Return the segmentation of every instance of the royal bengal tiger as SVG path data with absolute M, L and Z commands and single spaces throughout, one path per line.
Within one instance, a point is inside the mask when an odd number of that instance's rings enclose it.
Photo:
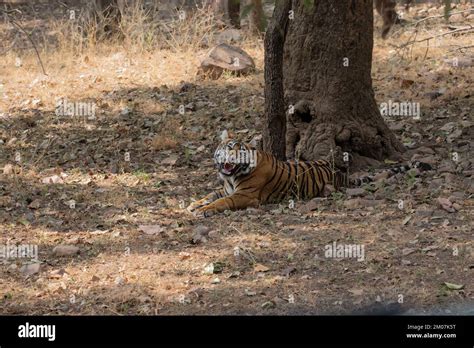
M 254 143 L 245 143 L 229 137 L 228 132 L 224 131 L 221 137 L 222 141 L 214 153 L 214 158 L 220 177 L 224 183 L 224 187 L 189 205 L 186 209 L 198 216 L 208 217 L 214 214 L 228 210 L 244 209 L 248 207 L 256 207 L 262 204 L 279 202 L 286 198 L 291 197 L 298 199 L 308 199 L 316 197 L 322 194 L 326 185 L 331 185 L 337 190 L 343 186 L 354 185 L 372 181 L 373 177 L 367 176 L 349 181 L 346 174 L 336 169 L 328 161 L 320 160 L 314 162 L 306 161 L 281 161 L 269 153 L 257 150 Z M 430 165 L 422 162 L 415 162 L 408 165 L 402 165 L 389 169 L 394 174 L 416 167 L 426 170 L 431 169 Z

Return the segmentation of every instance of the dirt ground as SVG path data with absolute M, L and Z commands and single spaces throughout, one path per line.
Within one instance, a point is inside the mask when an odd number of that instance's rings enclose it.
M 212 158 L 221 130 L 231 129 L 247 140 L 260 133 L 263 110 L 263 40 L 244 36 L 237 44 L 255 58 L 257 73 L 244 77 L 225 75 L 217 81 L 196 79 L 199 57 L 207 48 L 160 49 L 137 52 L 123 46 L 73 52 L 48 48 L 40 50 L 48 76 L 43 76 L 32 49 L 13 49 L 0 58 L 0 189 L 0 245 L 30 244 L 38 247 L 38 262 L 23 258 L 3 259 L 0 264 L 0 314 L 142 314 L 146 315 L 195 314 L 326 314 L 392 312 L 397 313 L 458 313 L 445 309 L 452 304 L 472 303 L 474 299 L 473 176 L 473 34 L 441 36 L 436 43 L 418 42 L 401 49 L 402 44 L 474 24 L 474 14 L 463 12 L 446 23 L 443 18 L 428 19 L 415 25 L 420 19 L 443 14 L 443 7 L 429 9 L 423 4 L 404 14 L 409 24 L 395 27 L 387 41 L 380 40 L 380 18 L 376 23 L 373 74 L 376 102 L 404 101 L 420 103 L 421 118 L 385 116 L 387 123 L 407 148 L 406 159 L 416 159 L 432 164 L 435 170 L 383 177 L 360 190 L 336 193 L 309 201 L 288 202 L 198 219 L 182 208 L 219 186 Z M 57 116 L 54 109 L 58 99 L 94 103 L 96 118 Z M 325 250 L 331 244 L 364 246 L 364 259 L 327 257 Z M 44 18 L 24 18 L 24 27 L 45 32 L 49 24 Z M 366 170 L 374 173 L 393 163 L 387 162 Z M 11 38 L 12 29 L 4 22 L 2 32 Z M 455 11 L 465 11 L 468 7 L 459 4 Z

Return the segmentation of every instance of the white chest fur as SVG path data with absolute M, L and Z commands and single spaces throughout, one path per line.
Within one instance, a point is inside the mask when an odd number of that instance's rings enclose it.
M 224 181 L 224 189 L 227 195 L 230 195 L 234 193 L 235 189 L 235 177 L 233 176 L 226 176 L 222 174 L 219 174 L 220 178 Z

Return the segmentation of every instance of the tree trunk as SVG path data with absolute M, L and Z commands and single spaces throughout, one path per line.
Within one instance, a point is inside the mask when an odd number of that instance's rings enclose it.
M 265 17 L 263 11 L 262 0 L 251 0 L 250 2 L 252 7 L 250 20 L 249 23 L 250 31 L 254 33 L 261 33 L 265 31 L 266 23 Z
M 240 28 L 240 0 L 228 0 L 228 13 L 230 22 L 232 26 L 236 28 Z
M 303 0 L 293 0 L 294 20 L 290 20 L 284 49 L 284 63 L 283 67 L 285 96 L 286 103 L 290 108 L 287 121 L 286 154 L 288 158 L 299 158 L 305 160 L 329 159 L 344 168 L 348 163 L 344 160 L 343 151 L 353 156 L 355 167 L 366 163 L 362 160 L 367 157 L 379 160 L 399 157 L 404 148 L 384 123 L 375 100 L 372 86 L 371 69 L 373 42 L 373 7 L 372 0 L 317 0 L 311 7 Z M 267 140 L 270 144 L 281 137 L 281 132 L 277 132 L 273 140 Z M 280 95 L 266 95 L 265 97 L 280 98 Z M 265 45 L 267 52 L 273 47 Z M 266 84 L 273 82 L 266 79 Z M 267 127 L 273 127 L 267 122 Z
M 263 149 L 273 154 L 281 160 L 285 159 L 286 107 L 284 100 L 283 79 L 283 52 L 287 28 L 289 20 L 289 12 L 291 8 L 291 0 L 281 0 L 276 2 L 273 16 L 268 27 L 265 35 L 264 46 L 265 52 L 264 67 L 265 89 L 264 87 L 265 105 L 265 112 L 263 134 Z
M 215 16 L 220 19 L 226 22 L 230 22 L 231 25 L 236 28 L 240 28 L 240 0 L 207 0 L 203 2 L 204 6 L 208 6 L 211 11 L 213 11 Z

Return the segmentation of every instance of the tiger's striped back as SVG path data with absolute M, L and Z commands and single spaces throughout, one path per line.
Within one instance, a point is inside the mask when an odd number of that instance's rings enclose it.
M 315 162 L 305 161 L 280 161 L 270 154 L 258 151 L 258 157 L 257 166 L 253 172 L 248 176 L 237 178 L 235 188 L 245 193 L 247 192 L 250 194 L 255 191 L 260 191 L 258 198 L 260 204 L 274 202 L 278 202 L 286 198 L 293 197 L 297 199 L 308 199 L 321 195 L 326 185 L 331 184 L 337 189 L 343 185 L 346 176 L 338 170 L 334 170 L 329 162 L 324 160 L 319 160 Z M 263 177 L 267 178 L 263 181 L 259 179 Z

